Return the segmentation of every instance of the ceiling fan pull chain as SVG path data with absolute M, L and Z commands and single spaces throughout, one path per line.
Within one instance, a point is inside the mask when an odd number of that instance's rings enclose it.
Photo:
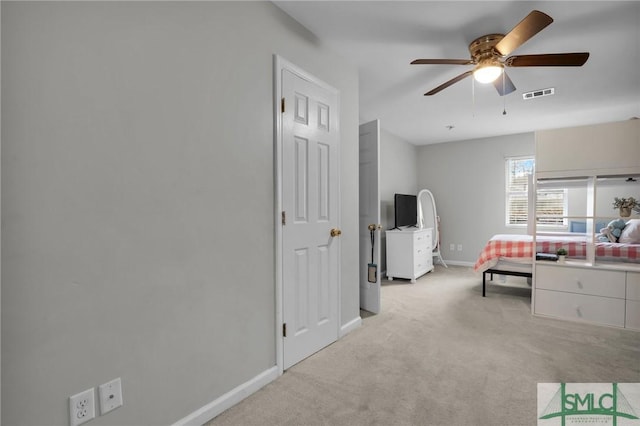
M 502 75 L 503 93 L 503 113 L 501 114 L 505 115 L 507 114 L 506 109 L 506 98 L 505 79 L 505 74 L 503 70 Z
M 475 79 L 471 79 L 472 83 L 472 117 L 475 117 Z

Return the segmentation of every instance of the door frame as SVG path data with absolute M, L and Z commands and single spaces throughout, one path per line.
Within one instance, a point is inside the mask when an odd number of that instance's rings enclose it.
M 336 93 L 337 99 L 335 124 L 340 131 L 340 92 L 330 85 L 285 59 L 281 55 L 273 54 L 273 76 L 274 82 L 273 86 L 274 142 L 274 194 L 275 200 L 274 204 L 275 254 L 275 336 L 276 364 L 279 376 L 284 373 L 284 340 L 282 327 L 283 321 L 283 271 L 282 266 L 283 258 L 282 225 L 281 221 L 282 203 L 282 145 L 283 127 L 281 110 L 282 72 L 287 70 L 300 77 L 325 89 Z M 340 302 L 342 298 L 341 293 L 342 276 L 341 271 L 341 243 L 338 248 L 338 255 L 337 273 L 338 277 L 337 292 L 337 335 L 340 340 L 341 314 Z M 337 181 L 338 190 L 337 197 L 341 201 L 341 137 L 339 136 L 340 146 L 338 152 L 337 166 L 338 174 Z M 338 226 L 341 230 L 341 207 L 339 206 L 337 220 Z

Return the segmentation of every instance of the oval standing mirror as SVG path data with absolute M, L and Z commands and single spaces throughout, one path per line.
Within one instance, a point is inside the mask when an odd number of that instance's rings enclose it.
M 423 189 L 418 194 L 417 201 L 418 225 L 420 229 L 428 228 L 432 228 L 433 243 L 431 247 L 434 247 L 433 255 L 443 266 L 448 267 L 441 256 L 440 247 L 440 239 L 439 218 L 437 215 L 435 200 L 432 193 L 427 189 Z

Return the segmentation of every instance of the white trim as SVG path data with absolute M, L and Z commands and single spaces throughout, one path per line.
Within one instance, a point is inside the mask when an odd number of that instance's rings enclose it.
M 282 186 L 282 145 L 281 141 L 282 135 L 281 95 L 282 91 L 282 85 L 281 72 L 287 62 L 278 55 L 273 55 L 273 66 L 274 90 L 273 96 L 274 106 L 274 179 L 275 209 L 274 215 L 275 227 L 275 326 L 276 365 L 278 370 L 278 375 L 283 375 L 283 345 L 282 326 L 283 322 L 282 301 L 283 294 L 282 289 L 282 281 L 283 277 L 282 268 L 282 230 L 281 226 L 282 196 L 281 190 Z
M 339 338 L 343 338 L 342 337 L 358 328 L 362 325 L 362 320 L 360 316 L 359 316 L 345 324 L 340 328 Z
M 282 236 L 281 214 L 282 208 L 282 127 L 281 101 L 282 87 L 282 73 L 285 69 L 322 88 L 335 94 L 337 99 L 336 116 L 336 124 L 338 131 L 339 148 L 337 165 L 338 175 L 338 192 L 337 196 L 341 206 L 341 153 L 342 141 L 340 129 L 340 91 L 278 55 L 273 54 L 273 68 L 274 90 L 273 96 L 274 108 L 274 154 L 275 234 L 275 336 L 276 356 L 276 363 L 278 375 L 282 375 L 284 371 L 283 348 L 284 342 L 282 334 L 283 314 L 283 305 Z M 342 295 L 341 254 L 341 243 L 338 250 L 338 265 L 337 324 L 337 330 L 338 340 L 341 336 L 341 308 L 340 304 Z M 341 208 L 338 208 L 337 227 L 341 229 Z
M 278 368 L 274 366 L 235 388 L 213 401 L 190 414 L 174 423 L 172 426 L 201 425 L 211 420 L 223 412 L 246 398 L 279 377 Z
M 457 266 L 473 267 L 475 263 L 463 261 L 448 260 L 447 258 L 446 262 L 447 264 Z

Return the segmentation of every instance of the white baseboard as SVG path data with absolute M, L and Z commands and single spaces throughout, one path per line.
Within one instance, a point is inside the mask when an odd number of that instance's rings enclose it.
M 278 378 L 278 367 L 274 366 L 235 388 L 213 401 L 190 414 L 174 423 L 172 426 L 184 426 L 188 425 L 199 426 L 209 421 L 220 414 L 224 411 L 243 400 L 269 383 Z
M 197 410 L 174 423 L 172 426 L 199 426 L 209 421 L 241 401 L 268 384 L 278 378 L 278 367 L 274 366 L 251 379 Z M 363 319 L 359 316 L 340 327 L 340 338 L 360 327 Z
M 352 331 L 360 327 L 362 323 L 362 320 L 360 316 L 358 316 L 344 325 L 340 327 L 340 334 L 339 338 L 341 338 Z
M 472 267 L 474 266 L 474 263 L 472 262 L 461 261 L 449 260 L 446 259 L 444 260 L 447 265 L 459 266 Z

